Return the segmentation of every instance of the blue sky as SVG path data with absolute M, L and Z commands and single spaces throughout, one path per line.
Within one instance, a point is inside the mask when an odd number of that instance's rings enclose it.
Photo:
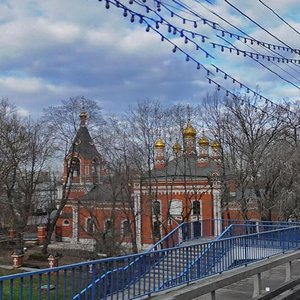
M 96 0 L 53 0 L 49 1 L 33 0 L 1 0 L 0 5 L 0 97 L 7 98 L 18 106 L 22 114 L 40 115 L 44 107 L 59 104 L 61 99 L 78 96 L 83 96 L 98 101 L 105 111 L 116 113 L 126 110 L 129 105 L 145 99 L 161 100 L 166 105 L 176 103 L 201 103 L 202 98 L 214 89 L 208 82 L 203 71 L 197 70 L 193 61 L 186 62 L 183 54 L 177 52 L 173 54 L 171 45 L 160 41 L 160 37 L 153 31 L 146 33 L 143 25 L 132 23 L 122 16 L 122 11 L 115 8 L 105 10 L 105 4 Z M 299 100 L 299 89 L 285 82 L 249 58 L 212 48 L 211 44 L 202 45 L 216 59 L 206 59 L 203 53 L 194 51 L 189 43 L 186 47 L 180 37 L 167 35 L 176 43 L 181 46 L 206 67 L 214 70 L 211 66 L 212 62 L 244 84 L 254 89 L 258 86 L 262 95 L 276 102 L 286 97 L 292 101 Z M 207 7 L 257 39 L 278 45 L 280 43 L 238 13 L 223 0 L 216 0 L 212 6 L 205 1 L 200 4 L 196 1 L 184 0 L 189 7 L 206 18 L 217 22 L 229 31 L 234 30 L 208 11 Z M 292 30 L 269 11 L 257 0 L 246 1 L 229 0 L 235 5 L 277 36 L 291 47 L 300 48 L 300 35 Z M 263 2 L 271 7 L 300 32 L 300 12 L 298 0 L 267 0 Z M 300 86 L 300 66 L 279 65 L 267 65 L 285 78 Z M 209 36 L 212 42 L 222 42 L 208 27 L 197 27 L 197 32 Z M 215 78 L 226 88 L 233 90 L 238 88 L 216 74 Z M 248 50 L 235 39 L 230 39 L 234 46 Z M 300 55 L 285 52 L 286 57 L 300 59 Z M 179 20 L 172 20 L 173 24 L 180 26 Z M 167 13 L 162 11 L 166 18 Z

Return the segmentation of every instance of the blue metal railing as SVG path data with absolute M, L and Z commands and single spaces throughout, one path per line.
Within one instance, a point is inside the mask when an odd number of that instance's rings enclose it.
M 234 237 L 246 235 L 246 236 L 250 236 L 250 234 L 254 234 L 255 239 L 260 237 L 259 233 L 281 229 L 288 227 L 286 225 L 274 224 L 276 225 L 257 224 L 254 225 L 247 222 L 244 224 L 232 224 L 215 240 L 217 241 L 222 239 L 226 239 Z M 229 247 L 223 247 L 223 244 L 211 242 L 210 247 L 196 260 L 192 264 L 190 268 L 191 269 L 198 264 L 200 260 L 206 260 L 206 269 L 205 273 L 208 275 L 210 274 L 212 269 L 216 267 L 219 262 L 227 255 L 229 251 L 232 251 L 233 244 L 229 244 Z
M 101 281 L 105 281 L 107 276 L 109 278 L 113 276 L 113 273 L 118 273 L 119 277 L 121 273 L 126 275 L 121 276 L 125 279 L 122 281 L 123 289 L 127 287 L 130 284 L 135 282 L 137 278 L 138 278 L 144 273 L 149 272 L 153 264 L 157 264 L 157 261 L 154 260 L 152 264 L 145 264 L 143 270 L 139 272 L 139 268 L 135 268 L 140 264 L 141 256 L 138 256 L 135 260 L 131 261 L 128 265 L 111 270 L 101 275 L 101 276 L 91 283 L 71 299 L 75 300 L 79 299 L 87 295 L 88 295 L 95 285 L 99 285 Z M 147 253 L 153 252 L 164 248 L 168 248 L 175 247 L 179 245 L 184 241 L 183 234 L 183 229 L 186 223 L 181 223 L 160 240 L 149 248 L 146 252 Z M 127 274 L 131 274 L 131 276 L 127 276 Z
M 176 278 L 171 278 L 166 282 L 162 284 L 161 288 L 165 288 L 170 286 L 170 282 L 178 281 L 180 282 L 182 277 L 186 277 L 186 274 L 198 266 L 202 261 L 205 266 L 205 270 L 202 270 L 203 275 L 210 275 L 211 271 L 222 259 L 232 248 L 224 248 L 222 244 L 213 242 L 210 242 L 204 250 L 204 252 L 190 260 L 188 265 L 180 271 Z M 276 224 L 271 225 L 261 224 L 252 224 L 249 222 L 245 222 L 245 224 L 233 224 L 236 222 L 232 222 L 228 227 L 226 227 L 222 234 L 217 237 L 216 241 L 223 239 L 252 233 L 256 232 L 259 233 L 267 231 L 279 229 L 288 227 L 286 225 Z
M 106 274 L 104 274 L 94 282 L 89 285 L 89 286 L 80 292 L 81 296 L 89 293 L 93 285 L 98 285 L 105 279 L 105 275 L 111 277 L 113 272 L 119 274 L 123 273 L 128 274 L 129 269 L 133 270 L 132 274 L 136 274 L 133 276 L 124 276 L 127 280 L 123 281 L 123 289 L 127 288 L 128 286 L 133 285 L 140 277 L 154 269 L 159 269 L 159 264 L 163 263 L 163 260 L 166 260 L 168 253 L 160 256 L 159 259 L 155 259 L 144 265 L 143 271 L 135 272 L 138 270 L 137 266 L 141 258 L 139 257 L 123 268 L 114 269 Z M 168 245 L 175 246 L 187 240 L 195 238 L 195 236 L 192 231 L 192 227 L 195 222 L 181 224 L 173 230 L 160 241 L 146 251 L 149 252 L 164 248 Z M 282 226 L 277 224 L 267 228 L 266 225 L 254 225 L 250 222 L 245 222 L 247 225 L 237 224 L 232 224 L 217 238 L 219 239 L 235 235 L 240 235 L 244 233 L 254 232 L 253 226 L 256 231 L 259 226 L 261 226 L 263 231 L 275 228 L 281 228 Z M 193 261 L 191 258 L 185 269 L 179 274 L 175 280 L 184 276 L 197 262 L 200 259 L 204 260 L 210 257 L 210 248 L 214 246 L 213 262 L 218 262 L 226 252 L 228 250 L 222 249 L 218 249 L 215 244 L 209 244 L 203 253 Z M 211 225 L 211 220 L 201 220 L 201 226 L 205 232 L 205 223 L 210 229 Z M 159 286 L 159 289 L 164 288 L 169 286 L 169 282 L 164 282 L 163 285 Z M 206 270 L 205 274 L 208 274 L 211 267 L 206 261 Z M 222 225 L 223 220 L 215 220 L 217 225 L 218 226 Z M 79 299 L 79 295 L 77 295 L 72 299 Z M 173 239 L 175 234 L 177 234 L 177 238 Z M 178 238 L 178 233 L 182 237 Z M 168 281 L 174 281 L 174 278 Z
M 177 226 L 165 236 L 160 240 L 148 249 L 146 252 L 156 251 L 162 249 L 166 248 L 170 248 L 175 247 L 181 244 L 185 239 L 184 235 L 183 234 L 184 227 L 186 226 L 186 223 L 182 223 Z
M 222 235 L 220 239 L 206 244 L 199 245 L 195 245 L 196 248 L 201 250 L 196 251 L 197 255 L 193 254 L 191 255 L 190 264 L 187 266 L 183 265 L 181 268 L 181 272 L 178 272 L 175 277 L 170 278 L 161 285 L 161 289 L 169 288 L 178 285 L 215 274 L 220 273 L 235 267 L 239 266 L 277 254 L 292 249 L 297 249 L 300 241 L 300 227 L 294 227 L 287 229 L 280 229 L 247 235 L 243 235 L 235 237 L 226 238 Z M 224 235 L 227 235 L 235 225 L 230 225 Z M 191 253 L 195 253 L 195 251 L 190 251 Z
M 146 252 L 151 252 L 167 248 L 172 248 L 178 246 L 184 242 L 201 237 L 203 232 L 208 235 L 212 234 L 211 230 L 213 222 L 220 224 L 222 223 L 222 220 L 213 220 L 210 219 L 206 220 L 202 220 L 191 222 L 184 222 L 180 224 L 176 227 L 160 240 L 149 248 Z M 79 299 L 85 295 L 89 294 L 94 285 L 99 285 L 101 281 L 105 281 L 105 277 L 111 278 L 113 273 L 118 273 L 120 277 L 120 273 L 124 273 L 123 288 L 124 289 L 136 281 L 139 277 L 148 272 L 161 262 L 166 257 L 161 255 L 160 259 L 151 260 L 151 263 L 145 264 L 143 270 L 137 272 L 138 269 L 136 267 L 138 263 L 141 258 L 139 257 L 134 260 L 127 265 L 123 267 L 111 270 L 97 278 L 96 280 L 92 282 L 77 295 L 73 296 L 73 300 Z M 200 225 L 201 231 L 195 232 L 194 227 L 195 224 Z M 132 276 L 126 276 L 129 272 Z
M 74 296 L 73 300 L 79 299 L 90 292 L 94 285 L 99 285 L 101 281 L 105 280 L 105 277 L 111 277 L 113 273 L 117 272 L 120 275 L 121 272 L 127 274 L 136 274 L 133 276 L 122 276 L 126 279 L 123 282 L 123 289 L 127 287 L 131 284 L 135 282 L 139 277 L 148 272 L 157 265 L 158 265 L 160 261 L 166 257 L 162 256 L 159 259 L 151 260 L 151 263 L 144 265 L 143 271 L 136 272 L 136 267 L 142 257 L 138 257 L 133 261 L 124 267 L 108 271 L 107 273 L 103 274 L 93 282 L 83 289 L 79 294 Z M 172 230 L 165 236 L 160 240 L 149 248 L 146 252 L 147 253 L 167 248 L 172 248 L 178 246 L 182 243 L 191 239 L 199 237 L 192 234 L 191 225 L 195 222 L 183 222 L 177 226 Z M 197 222 L 203 223 L 208 221 L 211 222 L 211 220 L 202 220 Z
M 175 286 L 228 270 L 233 267 L 245 264 L 245 262 L 261 259 L 299 247 L 300 233 L 300 227 L 295 224 L 284 224 L 274 223 L 269 225 L 274 227 L 267 227 L 267 223 L 263 223 L 255 229 L 259 228 L 259 232 L 231 237 L 234 234 L 243 233 L 240 229 L 232 230 L 234 226 L 230 226 L 224 220 L 223 225 L 229 227 L 216 241 L 188 246 L 182 246 L 120 257 L 104 259 L 37 271 L 5 276 L 0 277 L 0 300 L 25 299 L 73 299 L 76 295 L 77 299 L 103 299 L 112 298 L 115 294 L 118 299 L 132 299 L 148 295 L 156 291 Z M 262 232 L 263 225 L 266 230 L 282 226 L 287 228 L 271 230 Z M 248 224 L 249 229 L 254 224 Z M 183 276 L 177 276 L 185 271 Z M 241 228 L 237 224 L 235 228 Z M 169 282 L 168 286 L 163 284 Z
M 160 286 L 160 289 L 168 288 L 172 283 L 173 282 L 178 282 L 182 281 L 182 277 L 186 276 L 186 274 L 200 258 L 203 258 L 204 256 L 209 254 L 211 249 L 214 245 L 215 244 L 211 243 L 205 248 L 204 252 L 199 255 L 201 256 L 194 256 L 194 259 L 189 258 L 189 264 L 175 277 L 177 278 L 170 278 Z M 227 238 L 232 236 L 232 229 L 234 225 L 231 224 L 224 230 L 220 236 L 218 236 L 216 240 L 221 240 L 219 239 Z

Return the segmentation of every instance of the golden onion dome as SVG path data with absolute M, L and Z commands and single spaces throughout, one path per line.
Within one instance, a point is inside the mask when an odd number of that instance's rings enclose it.
M 204 131 L 203 134 L 201 138 L 200 138 L 198 142 L 199 146 L 209 146 L 209 142 L 208 138 L 204 135 Z
M 180 151 L 181 151 L 182 147 L 181 146 L 177 141 L 172 147 L 173 151 L 176 153 Z
M 163 140 L 160 138 L 155 142 L 155 148 L 157 149 L 161 149 L 165 148 L 165 144 Z
M 196 136 L 196 132 L 195 128 L 191 125 L 190 120 L 187 125 L 184 129 L 183 132 L 183 136 L 186 138 L 194 138 Z
M 87 113 L 85 111 L 81 111 L 80 116 L 80 118 L 86 118 L 87 117 Z
M 87 117 L 87 113 L 84 111 L 83 110 L 80 114 L 81 126 L 85 126 L 86 121 Z
M 219 141 L 217 140 L 215 140 L 211 145 L 212 148 L 216 149 L 220 149 L 221 147 L 221 145 Z

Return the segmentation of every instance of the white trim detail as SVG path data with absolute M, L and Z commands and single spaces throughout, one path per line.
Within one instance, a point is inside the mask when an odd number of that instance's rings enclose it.
M 132 196 L 134 197 L 134 211 L 136 215 L 136 241 L 138 249 L 142 250 L 142 240 L 141 233 L 142 235 L 141 224 L 141 211 L 140 194 L 139 192 L 135 192 Z
M 73 225 L 72 236 L 72 240 L 76 241 L 77 243 L 78 239 L 78 208 L 76 207 L 72 207 L 73 213 Z

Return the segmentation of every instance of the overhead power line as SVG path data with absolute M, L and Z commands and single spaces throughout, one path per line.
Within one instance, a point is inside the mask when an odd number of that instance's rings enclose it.
M 224 22 L 230 26 L 243 34 L 243 36 L 233 33 L 227 30 L 222 26 L 218 25 L 221 29 L 217 28 L 221 33 L 222 37 L 218 36 L 220 38 L 231 45 L 232 45 L 228 40 L 224 39 L 226 35 L 231 38 L 234 38 L 245 45 L 249 48 L 253 50 L 253 46 L 258 45 L 269 53 L 274 53 L 283 59 L 287 59 L 284 56 L 276 51 L 274 50 L 281 50 L 288 51 L 292 53 L 300 53 L 300 49 L 291 49 L 287 47 L 268 43 L 264 41 L 258 40 L 254 38 L 250 35 L 221 16 L 204 5 L 198 0 L 195 0 L 199 5 Z M 286 64 L 287 67 L 297 73 L 300 74 L 298 70 L 297 70 L 292 66 L 294 65 L 299 68 L 300 67 L 293 62 L 290 64 Z M 292 77 L 295 77 L 292 75 L 283 69 L 283 68 L 272 62 L 274 64 L 280 69 Z
M 293 30 L 298 34 L 300 35 L 300 32 L 291 25 L 277 13 L 269 6 L 266 4 L 261 0 L 258 1 L 262 4 L 274 14 L 282 21 Z
M 275 39 L 280 42 L 287 47 L 291 48 L 291 49 L 293 48 L 286 43 L 273 34 L 268 30 L 266 29 L 250 17 L 246 14 L 244 13 L 234 5 L 227 0 L 223 0 L 242 15 L 253 23 L 261 29 L 267 33 Z
M 275 72 L 267 66 L 254 57 L 252 55 L 252 57 L 248 54 L 246 52 L 246 56 L 250 56 L 250 58 L 254 60 L 263 67 L 272 73 L 277 76 L 281 79 L 285 81 L 298 89 L 300 89 L 300 87 L 289 80 L 285 78 L 276 72 Z M 290 76 L 299 81 L 296 77 L 289 73 L 285 70 L 282 70 L 285 72 L 289 74 Z M 236 48 L 233 44 L 224 39 L 220 37 L 222 39 L 228 43 L 234 48 Z M 277 67 L 279 66 L 277 65 L 276 65 Z
M 152 31 L 160 36 L 161 41 L 165 41 L 173 46 L 173 52 L 179 52 L 185 55 L 185 61 L 195 63 L 197 68 L 205 71 L 208 82 L 212 84 L 212 75 L 217 78 L 213 80 L 214 84 L 222 72 L 223 79 L 231 79 L 233 84 L 237 85 L 241 88 L 245 89 L 246 93 L 252 93 L 260 99 L 272 105 L 277 105 L 276 103 L 260 94 L 255 90 L 247 85 L 236 79 L 236 76 L 230 75 L 225 69 L 224 71 L 215 64 L 209 62 L 199 61 L 197 51 L 202 51 L 205 55 L 204 59 L 214 60 L 215 56 L 210 53 L 210 51 L 205 49 L 205 45 L 209 45 L 213 48 L 219 48 L 222 52 L 226 49 L 229 53 L 240 54 L 245 57 L 247 57 L 258 63 L 272 73 L 299 90 L 300 89 L 297 85 L 257 60 L 262 58 L 278 67 L 296 80 L 299 79 L 287 72 L 275 63 L 281 62 L 279 64 L 288 66 L 292 64 L 299 63 L 299 60 L 292 59 L 263 54 L 253 49 L 254 52 L 241 49 L 230 43 L 226 38 L 226 29 L 222 27 L 217 23 L 205 18 L 185 4 L 180 0 L 171 0 L 175 6 L 167 5 L 159 0 L 155 0 L 150 4 L 146 4 L 147 0 L 129 0 L 130 7 L 118 0 L 105 0 L 105 7 L 108 8 L 112 5 L 123 11 L 123 16 L 128 18 L 132 23 L 136 22 L 144 25 L 146 32 Z M 202 25 L 209 26 L 210 30 L 218 32 L 211 37 L 208 33 L 204 34 L 198 33 Z M 224 87 L 218 83 L 217 90 L 223 89 L 228 94 L 234 94 L 230 87 Z M 232 46 L 231 47 L 215 42 L 213 38 L 221 39 Z M 182 26 L 178 25 L 178 20 L 172 21 L 173 17 L 179 18 L 182 22 Z M 273 51 L 270 49 L 262 42 L 266 51 Z M 243 38 L 252 39 L 249 35 L 245 34 Z M 201 42 L 204 46 L 199 46 L 199 38 Z M 244 41 L 247 47 L 253 48 L 248 44 Z M 185 14 L 189 14 L 190 17 L 186 18 Z M 286 108 L 282 107 L 280 108 L 286 110 Z M 162 11 L 162 7 L 166 12 Z M 220 37 L 219 33 L 223 34 Z
M 266 66 L 257 59 L 262 58 L 263 58 L 273 62 L 277 59 L 278 62 L 279 57 L 276 57 L 263 54 L 257 53 L 256 54 L 241 50 L 234 46 L 233 47 L 232 49 L 235 49 L 237 56 L 241 53 L 246 57 L 247 56 L 251 58 L 252 60 L 256 62 L 269 71 L 280 78 L 298 89 L 300 88 L 296 85 L 296 84 L 285 78 L 281 75 L 279 74 L 275 71 Z M 193 14 L 203 20 L 206 25 L 210 26 L 213 30 L 218 30 L 217 27 L 221 27 L 218 23 L 205 19 L 187 5 L 183 4 L 181 0 L 173 0 L 173 2 L 186 9 L 192 14 Z M 290 62 L 295 65 L 295 61 L 287 59 L 281 55 L 280 55 L 281 60 L 279 61 L 284 62 Z M 219 45 L 220 49 L 224 51 L 225 46 L 223 45 Z M 214 47 L 219 44 L 210 42 L 213 46 Z M 233 45 L 229 42 L 224 38 L 221 39 L 224 40 L 231 45 Z M 160 1 L 158 0 L 153 0 L 156 2 L 160 3 Z M 289 74 L 292 77 L 297 80 L 293 75 Z M 299 74 L 300 74 L 297 70 L 295 71 Z M 278 68 L 282 69 L 280 66 Z M 264 45 L 264 42 L 261 43 Z
M 268 48 L 270 50 L 281 50 L 289 52 L 294 53 L 300 54 L 300 49 L 292 48 L 280 45 L 278 45 L 264 41 L 259 40 L 253 37 L 221 16 L 204 5 L 198 0 L 193 0 L 198 4 L 204 8 L 212 14 L 224 22 L 243 34 L 243 36 L 232 32 L 225 29 L 224 27 L 217 23 L 214 24 L 218 25 L 214 29 L 221 32 L 222 36 L 226 33 L 230 38 L 235 38 L 245 43 L 245 44 L 250 43 L 251 45 L 256 44 L 260 46 Z
M 181 0 L 175 1 L 177 0 L 172 1 L 178 4 L 185 9 L 187 9 L 189 13 L 193 14 L 197 17 L 201 18 L 202 21 L 203 19 L 203 24 L 206 25 L 210 26 L 212 29 L 222 33 L 222 36 L 225 37 L 225 33 L 229 34 L 230 37 L 235 37 L 237 40 L 242 41 L 249 47 L 248 43 L 247 45 L 247 40 L 248 40 L 252 41 L 250 43 L 252 44 L 257 41 L 257 45 L 262 46 L 266 51 L 270 51 L 277 54 L 281 58 L 280 62 L 290 62 L 290 63 L 299 67 L 299 64 L 297 64 L 297 59 L 295 63 L 295 61 L 291 59 L 287 58 L 273 50 L 274 48 L 278 47 L 284 47 L 285 49 L 289 49 L 292 53 L 296 52 L 300 53 L 300 49 L 295 49 L 287 48 L 283 46 L 276 46 L 262 41 L 258 41 L 254 39 L 243 31 L 229 22 L 227 20 L 227 23 L 250 38 L 245 39 L 247 38 L 237 35 L 236 35 L 227 31 L 221 26 L 217 23 L 204 18 L 192 9 L 187 5 L 183 4 Z M 270 56 L 262 54 L 258 58 L 274 59 L 274 61 L 276 60 L 276 56 Z M 237 55 L 240 52 L 244 52 L 241 50 L 237 51 Z M 160 2 L 159 0 L 155 0 L 153 1 L 161 3 Z M 220 17 L 222 20 L 226 20 L 224 18 Z M 200 5 L 202 6 L 206 8 L 206 7 L 201 4 Z M 198 3 L 198 0 L 195 1 Z M 278 58 L 277 56 L 277 60 L 278 62 Z M 180 18 L 182 18 L 181 15 Z

